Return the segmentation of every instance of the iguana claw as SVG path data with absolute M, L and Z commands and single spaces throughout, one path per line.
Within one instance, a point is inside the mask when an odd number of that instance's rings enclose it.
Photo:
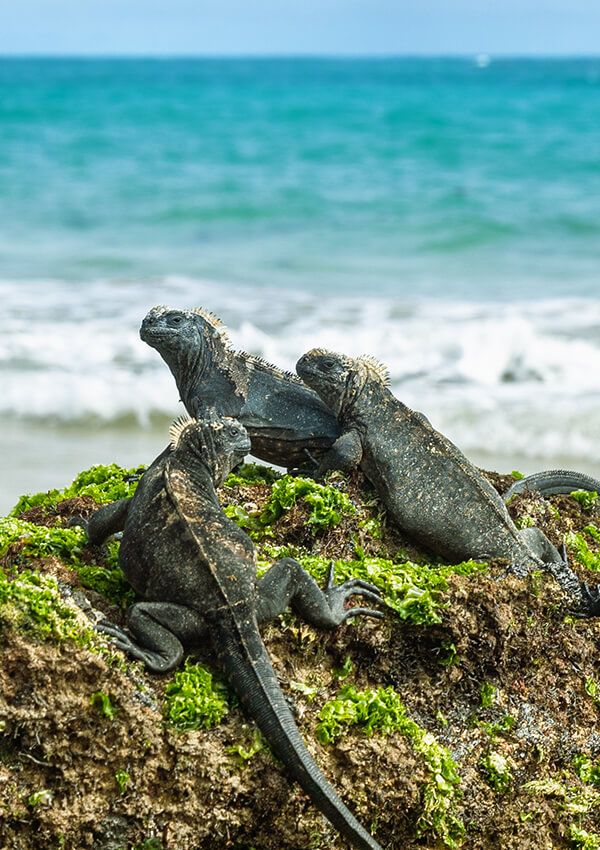
M 592 590 L 587 581 L 581 582 L 581 591 L 582 599 L 579 607 L 571 612 L 573 615 L 579 617 L 589 617 L 600 616 L 600 593 L 599 586 Z
M 117 647 L 125 651 L 132 651 L 137 647 L 127 631 L 106 620 L 100 620 L 94 627 L 96 631 L 111 638 Z
M 361 607 L 345 608 L 345 602 L 351 595 L 358 594 L 372 602 L 380 604 L 384 602 L 378 588 L 374 585 L 362 579 L 356 578 L 348 580 L 337 586 L 334 581 L 334 565 L 331 561 L 328 570 L 327 580 L 324 592 L 330 606 L 333 615 L 340 624 L 350 617 L 359 616 L 368 616 L 380 619 L 385 615 L 380 611 Z

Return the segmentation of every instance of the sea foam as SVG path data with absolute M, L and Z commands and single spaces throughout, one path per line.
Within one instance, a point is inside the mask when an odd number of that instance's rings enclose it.
M 67 425 L 95 422 L 145 428 L 157 417 L 162 420 L 181 412 L 176 386 L 160 356 L 139 339 L 139 325 L 147 310 L 157 302 L 176 307 L 202 306 L 220 315 L 228 328 L 232 346 L 260 356 L 292 372 L 299 355 L 317 345 L 353 355 L 374 354 L 390 368 L 393 392 L 408 405 L 425 412 L 434 425 L 469 453 L 516 454 L 525 457 L 600 461 L 600 304 L 594 299 L 555 299 L 513 302 L 466 302 L 437 299 L 406 300 L 387 297 L 350 297 L 279 291 L 260 287 L 230 286 L 176 276 L 118 287 L 111 281 L 87 285 L 83 300 L 69 282 L 35 281 L 4 285 L 4 331 L 0 341 L 0 367 L 3 375 L 0 414 L 5 420 L 47 421 Z M 116 295 L 109 303 L 107 290 Z

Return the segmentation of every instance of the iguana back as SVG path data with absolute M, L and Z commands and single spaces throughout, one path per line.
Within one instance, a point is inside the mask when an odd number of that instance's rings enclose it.
M 337 415 L 344 433 L 337 442 L 343 446 L 350 463 L 358 464 L 375 487 L 393 520 L 410 535 L 444 558 L 454 561 L 475 558 L 501 557 L 527 565 L 541 566 L 545 560 L 561 560 L 559 554 L 540 531 L 519 532 L 510 518 L 503 500 L 482 474 L 453 443 L 433 428 L 424 415 L 409 408 L 393 396 L 388 387 L 387 371 L 372 358 L 354 358 L 316 348 L 298 360 L 297 371 L 305 382 L 315 390 Z

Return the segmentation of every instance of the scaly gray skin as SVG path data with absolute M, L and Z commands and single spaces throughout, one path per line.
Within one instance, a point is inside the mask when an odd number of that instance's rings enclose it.
M 345 457 L 345 469 L 349 471 L 359 466 L 374 486 L 394 522 L 415 539 L 446 559 L 458 562 L 469 558 L 485 560 L 495 557 L 508 559 L 516 572 L 524 573 L 532 567 L 550 571 L 584 614 L 596 613 L 598 601 L 586 585 L 582 586 L 564 559 L 538 528 L 516 529 L 502 499 L 485 478 L 454 444 L 434 429 L 424 415 L 409 408 L 395 398 L 387 387 L 389 378 L 385 369 L 372 358 L 354 358 L 315 348 L 297 362 L 297 372 L 306 383 L 315 390 L 338 417 L 343 433 L 336 443 L 337 455 Z M 321 474 L 328 469 L 326 460 L 320 467 Z
M 216 659 L 249 715 L 254 719 L 273 751 L 319 809 L 354 846 L 363 850 L 381 850 L 380 845 L 366 832 L 334 792 L 307 751 L 284 698 L 258 630 L 258 624 L 279 614 L 289 604 L 312 625 L 332 629 L 352 615 L 383 616 L 380 612 L 362 608 L 345 609 L 344 601 L 354 593 L 374 602 L 381 602 L 377 588 L 356 578 L 335 587 L 331 571 L 325 591 L 291 557 L 280 560 L 257 582 L 256 551 L 250 539 L 221 509 L 215 489 L 251 447 L 245 429 L 233 419 L 221 418 L 210 421 L 181 423 L 172 430 L 173 451 L 158 458 L 143 477 L 131 501 L 118 560 L 128 580 L 145 601 L 134 605 L 128 615 L 128 631 L 108 623 L 100 623 L 100 630 L 114 638 L 118 646 L 145 662 L 149 670 L 163 674 L 182 662 L 185 646 L 209 642 Z
M 140 328 L 140 338 L 160 353 L 174 375 L 181 399 L 190 415 L 200 417 L 212 412 L 238 418 L 246 428 L 251 439 L 253 456 L 287 468 L 321 460 L 321 468 L 344 468 L 345 458 L 337 452 L 337 439 L 341 433 L 338 422 L 316 394 L 295 376 L 245 352 L 232 350 L 220 320 L 215 315 L 202 310 L 175 310 L 157 306 L 148 312 Z M 89 545 L 97 545 L 124 528 L 130 499 L 124 499 L 98 509 L 88 521 L 81 518 L 71 521 L 86 528 Z M 519 484 L 535 490 L 534 475 Z M 583 476 L 577 488 L 588 489 Z

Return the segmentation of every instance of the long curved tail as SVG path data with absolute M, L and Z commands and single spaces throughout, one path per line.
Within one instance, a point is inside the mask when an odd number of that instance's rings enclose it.
M 583 490 L 600 492 L 600 480 L 581 472 L 557 469 L 538 472 L 524 478 L 516 480 L 504 494 L 503 498 L 506 503 L 515 495 L 528 489 L 538 491 L 544 496 L 560 494 L 567 494 L 575 490 Z
M 383 850 L 350 812 L 329 784 L 306 748 L 279 686 L 267 652 L 261 639 L 254 616 L 250 614 L 233 622 L 228 618 L 226 624 L 221 621 L 214 635 L 214 646 L 223 669 L 244 707 L 266 738 L 274 754 L 286 767 L 290 775 L 303 789 L 311 800 L 349 842 L 360 850 Z

